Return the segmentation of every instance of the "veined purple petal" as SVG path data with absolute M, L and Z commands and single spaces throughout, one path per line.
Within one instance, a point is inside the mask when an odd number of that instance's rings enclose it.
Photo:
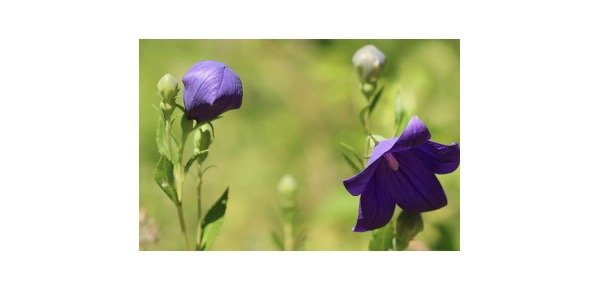
M 395 202 L 390 193 L 377 178 L 373 177 L 369 182 L 366 188 L 360 198 L 359 212 L 357 222 L 353 230 L 355 232 L 362 232 L 377 229 L 387 224 L 393 216 L 395 207 Z
M 414 147 L 423 144 L 431 138 L 430 132 L 426 126 L 417 116 L 413 116 L 410 120 L 407 126 L 391 150 L 393 151 L 406 149 Z
M 390 139 L 384 140 L 380 142 L 374 147 L 371 155 L 368 161 L 368 165 L 372 164 L 374 162 L 379 159 L 382 155 L 388 151 L 394 146 L 398 139 L 399 138 L 392 138 Z
M 366 189 L 375 172 L 378 163 L 372 164 L 374 165 L 369 165 L 362 171 L 356 175 L 350 178 L 343 181 L 343 183 L 348 192 L 354 196 L 361 195 Z
M 242 101 L 242 86 L 241 81 L 237 75 L 228 67 L 222 63 L 214 61 L 202 61 L 192 66 L 183 78 L 184 88 L 185 86 L 184 95 L 185 108 L 187 115 L 190 119 L 195 119 L 199 122 L 205 122 L 215 118 L 226 111 L 239 108 Z
M 427 142 L 413 149 L 413 153 L 419 156 L 431 171 L 437 174 L 446 174 L 452 172 L 458 168 L 460 161 L 459 145 L 456 143 L 449 145 L 445 145 L 430 141 Z
M 424 212 L 438 209 L 447 205 L 447 199 L 444 190 L 436 177 L 422 160 L 410 150 L 393 153 L 399 164 L 399 169 L 395 172 L 387 165 L 380 165 L 377 172 L 382 176 L 378 179 L 383 179 L 387 184 L 395 202 L 404 210 L 410 212 Z

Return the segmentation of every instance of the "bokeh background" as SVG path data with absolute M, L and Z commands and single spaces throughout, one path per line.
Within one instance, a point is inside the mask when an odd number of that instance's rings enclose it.
M 203 206 L 205 211 L 230 185 L 229 202 L 222 230 L 211 250 L 276 250 L 270 233 L 278 228 L 279 208 L 277 186 L 279 180 L 288 172 L 297 179 L 299 187 L 299 204 L 306 236 L 304 250 L 366 250 L 372 233 L 355 233 L 351 231 L 357 217 L 358 197 L 349 196 L 341 181 L 354 174 L 342 158 L 339 142 L 346 142 L 361 152 L 364 148 L 364 136 L 357 114 L 366 102 L 360 91 L 358 78 L 351 62 L 352 54 L 365 44 L 375 44 L 388 57 L 385 73 L 380 83 L 386 88 L 371 118 L 372 132 L 389 138 L 393 132 L 395 94 L 401 93 L 409 116 L 417 114 L 429 127 L 434 141 L 443 143 L 460 142 L 459 105 L 460 40 L 140 40 L 139 93 L 140 211 L 147 215 L 146 225 L 154 228 L 158 241 L 143 248 L 149 250 L 182 250 L 182 241 L 175 207 L 152 179 L 152 173 L 159 158 L 155 143 L 155 133 L 158 115 L 152 106 L 159 103 L 155 83 L 166 73 L 170 73 L 180 80 L 191 65 L 202 60 L 217 60 L 225 63 L 242 78 L 244 96 L 242 108 L 225 113 L 223 118 L 214 122 L 216 135 L 207 163 L 217 165 L 204 175 Z M 460 250 L 460 168 L 451 174 L 438 176 L 447 194 L 449 205 L 439 210 L 423 214 L 425 229 L 412 244 L 414 249 Z M 190 238 L 194 237 L 195 217 L 195 179 L 188 175 L 184 190 L 184 206 Z M 189 141 L 185 153 L 193 151 Z M 182 104 L 182 91 L 177 102 Z

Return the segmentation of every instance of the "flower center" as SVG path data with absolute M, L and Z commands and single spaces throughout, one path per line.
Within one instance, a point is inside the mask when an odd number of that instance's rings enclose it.
M 385 152 L 384 157 L 387 162 L 389 166 L 393 171 L 397 171 L 399 168 L 399 163 L 393 155 L 392 153 L 386 153 Z

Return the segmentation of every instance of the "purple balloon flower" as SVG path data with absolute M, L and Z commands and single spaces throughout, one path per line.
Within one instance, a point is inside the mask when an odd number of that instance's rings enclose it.
M 184 90 L 184 101 L 186 114 L 189 119 L 194 119 L 199 122 L 206 122 L 212 120 L 228 110 L 240 108 L 242 101 L 242 84 L 240 78 L 228 67 L 223 63 L 215 61 L 203 61 L 197 63 L 190 68 L 183 78 Z
M 344 181 L 344 186 L 354 196 L 360 195 L 360 204 L 357 222 L 353 232 L 363 232 L 379 228 L 387 224 L 392 218 L 396 204 L 405 211 L 417 213 L 439 209 L 447 204 L 447 199 L 444 191 L 435 174 L 446 174 L 455 170 L 459 165 L 459 146 L 455 143 L 448 146 L 430 141 L 430 134 L 427 127 L 418 117 L 414 115 L 400 137 L 382 141 L 374 148 L 366 168 L 355 176 Z

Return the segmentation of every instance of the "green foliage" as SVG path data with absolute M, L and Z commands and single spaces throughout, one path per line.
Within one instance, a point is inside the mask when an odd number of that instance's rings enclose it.
M 209 210 L 201 221 L 198 234 L 197 250 L 203 251 L 204 250 L 208 250 L 213 244 L 218 235 L 223 223 L 228 201 L 228 194 L 229 188 L 226 188 L 223 194 L 214 204 Z
M 401 133 L 406 124 L 408 119 L 406 110 L 403 105 L 403 100 L 401 95 L 398 91 L 395 98 L 395 119 L 394 123 L 395 127 L 393 135 L 396 136 Z
M 351 168 L 352 169 L 354 173 L 359 173 L 361 169 L 359 167 L 350 157 L 343 152 L 342 151 L 342 155 L 345 160 Z
M 431 249 L 437 251 L 451 251 L 459 249 L 456 243 L 452 237 L 455 233 L 450 225 L 443 224 L 439 224 L 435 226 L 439 234 L 439 237 L 435 243 L 431 244 Z
M 173 203 L 177 204 L 179 203 L 177 193 L 175 186 L 174 171 L 174 166 L 172 162 L 164 155 L 162 155 L 159 161 L 153 174 L 153 177 L 155 181 L 159 186 L 166 194 L 172 201 Z
M 281 237 L 275 232 L 271 232 L 271 236 L 274 246 L 276 246 L 277 249 L 285 251 L 284 243 Z
M 356 50 L 366 44 L 374 44 L 386 54 L 388 62 L 377 88 L 383 84 L 384 90 L 369 121 L 373 133 L 390 137 L 393 133 L 395 118 L 395 92 L 400 91 L 409 117 L 415 112 L 428 124 L 434 140 L 443 143 L 460 142 L 460 40 L 238 40 L 144 40 L 139 40 L 139 111 L 134 111 L 139 122 L 139 202 L 157 221 L 161 233 L 159 242 L 151 246 L 150 250 L 176 250 L 183 247 L 175 210 L 168 209 L 169 203 L 151 177 L 160 158 L 155 142 L 158 114 L 150 105 L 158 106 L 159 98 L 155 92 L 158 79 L 167 72 L 175 75 L 181 87 L 181 77 L 195 62 L 205 59 L 216 59 L 224 62 L 241 77 L 244 87 L 243 107 L 228 112 L 213 127 L 219 132 L 204 168 L 212 158 L 222 170 L 207 170 L 202 193 L 203 215 L 230 183 L 232 192 L 231 220 L 225 223 L 211 250 L 275 250 L 268 230 L 248 230 L 253 227 L 274 228 L 274 219 L 269 217 L 270 200 L 276 197 L 277 177 L 289 171 L 304 181 L 303 209 L 308 215 L 308 250 L 367 250 L 371 234 L 350 233 L 358 208 L 358 198 L 348 195 L 341 181 L 353 175 L 353 171 L 340 153 L 340 141 L 352 145 L 360 155 L 365 154 L 363 134 L 357 114 L 366 103 L 350 59 Z M 430 232 L 431 237 L 421 239 L 431 249 L 439 234 L 436 224 L 450 225 L 454 246 L 458 249 L 460 231 L 456 216 L 460 209 L 460 173 L 438 176 L 448 196 L 448 205 L 442 209 L 427 213 L 425 233 Z M 183 185 L 184 191 L 181 197 L 184 205 L 186 222 L 190 227 L 192 249 L 199 219 L 195 213 L 197 178 L 186 177 Z M 182 117 L 183 93 L 179 92 L 174 116 Z M 185 146 L 183 167 L 193 152 L 190 139 Z M 173 133 L 180 142 L 180 118 L 177 118 Z M 197 173 L 197 164 L 192 164 L 189 175 Z M 266 73 L 260 73 L 263 64 Z
M 187 174 L 190 168 L 194 162 L 200 158 L 205 158 L 203 157 L 207 156 L 208 150 L 203 150 L 205 151 L 199 151 L 194 153 L 187 162 L 184 169 L 185 174 Z
M 340 143 L 343 149 L 343 153 L 345 158 L 347 158 L 347 155 L 351 155 L 356 161 L 358 164 L 357 168 L 360 170 L 364 168 L 364 164 L 363 157 L 360 156 L 353 147 L 349 145 L 344 143 Z M 356 166 L 356 162 L 352 164 Z
M 406 212 L 402 210 L 397 219 L 397 224 L 395 233 L 396 237 L 396 250 L 405 250 L 408 246 L 410 241 L 419 233 L 423 230 L 424 226 L 422 217 L 420 213 L 412 213 Z
M 393 241 L 394 237 L 393 222 L 391 221 L 385 226 L 381 228 L 374 231 L 371 239 L 369 245 L 369 251 L 388 251 L 394 249 Z
M 156 134 L 156 142 L 159 155 L 165 155 L 170 161 L 175 162 L 178 158 L 178 149 L 177 151 L 178 145 L 176 139 L 170 133 L 170 141 L 168 144 L 168 135 L 166 132 L 166 126 L 167 122 L 163 120 L 163 117 L 158 120 L 158 124 Z M 172 150 L 169 149 L 169 144 L 172 148 Z

